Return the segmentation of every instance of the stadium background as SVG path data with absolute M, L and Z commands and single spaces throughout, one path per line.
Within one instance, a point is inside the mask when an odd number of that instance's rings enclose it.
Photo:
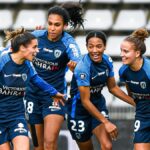
M 84 10 L 84 16 L 85 20 L 84 27 L 85 25 L 84 31 L 82 28 L 78 29 L 75 33 L 72 33 L 75 38 L 81 49 L 82 54 L 85 54 L 87 52 L 85 46 L 85 36 L 88 31 L 93 30 L 102 30 L 107 34 L 108 38 L 106 53 L 110 55 L 114 61 L 114 65 L 115 77 L 118 84 L 125 91 L 125 87 L 119 83 L 118 70 L 121 64 L 120 53 L 120 43 L 124 37 L 130 34 L 134 30 L 140 27 L 145 27 L 150 31 L 150 0 L 81 0 Z M 3 43 L 4 37 L 4 29 L 14 29 L 23 26 L 28 30 L 33 30 L 38 25 L 46 26 L 46 12 L 48 8 L 57 4 L 68 1 L 69 0 L 0 0 L 0 46 L 5 46 L 9 43 Z M 119 136 L 117 141 L 113 142 L 113 150 L 132 150 L 133 148 L 132 140 L 133 136 L 132 134 L 133 130 L 134 114 L 134 108 L 116 98 L 109 94 L 107 88 L 104 88 L 103 92 L 106 98 L 108 107 L 110 112 L 110 117 L 114 123 L 118 126 L 119 130 Z M 78 149 L 75 143 L 72 139 L 69 132 L 66 128 L 66 124 L 64 122 L 59 138 L 59 149 L 62 150 L 78 150 Z M 145 55 L 149 57 L 150 55 L 150 37 L 146 41 L 147 51 Z M 93 139 L 95 150 L 99 150 L 99 145 L 96 141 L 94 136 Z M 66 77 L 68 82 L 68 86 L 71 78 L 71 74 L 69 71 Z M 71 0 L 75 2 L 78 2 L 78 0 Z M 31 150 L 32 148 L 32 142 L 31 144 Z

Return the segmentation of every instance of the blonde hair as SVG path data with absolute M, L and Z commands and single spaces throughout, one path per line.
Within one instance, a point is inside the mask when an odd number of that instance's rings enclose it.
M 141 53 L 141 57 L 146 51 L 145 39 L 149 37 L 149 34 L 146 28 L 140 28 L 138 29 L 133 32 L 131 32 L 133 33 L 124 39 L 124 40 L 129 42 L 133 43 L 133 44 L 135 51 L 140 51 Z

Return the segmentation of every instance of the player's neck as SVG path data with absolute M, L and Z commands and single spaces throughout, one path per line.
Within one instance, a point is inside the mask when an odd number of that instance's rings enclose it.
M 143 64 L 143 58 L 138 58 L 140 59 L 135 60 L 135 62 L 130 66 L 131 70 L 135 71 L 139 71 L 141 68 Z
M 20 65 L 24 63 L 24 59 L 21 57 L 20 53 L 12 53 L 11 56 L 12 59 L 15 63 Z

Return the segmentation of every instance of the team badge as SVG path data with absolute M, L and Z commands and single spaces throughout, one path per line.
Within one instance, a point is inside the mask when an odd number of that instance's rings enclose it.
M 85 79 L 86 75 L 85 73 L 81 73 L 80 76 L 81 79 Z
M 57 58 L 59 58 L 62 52 L 59 50 L 55 50 L 54 52 L 54 56 Z
M 27 74 L 22 74 L 22 78 L 25 82 L 27 79 Z
M 142 89 L 145 89 L 146 87 L 146 82 L 140 82 L 140 85 Z

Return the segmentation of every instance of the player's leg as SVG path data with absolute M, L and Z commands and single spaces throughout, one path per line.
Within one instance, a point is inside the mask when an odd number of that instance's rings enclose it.
M 57 142 L 59 134 L 62 124 L 64 120 L 64 116 L 56 114 L 49 114 L 51 115 L 47 115 L 44 119 L 44 147 L 45 149 L 43 150 L 57 150 L 57 144 L 58 146 Z
M 28 124 L 32 138 L 32 142 L 34 147 L 34 150 L 44 150 L 44 131 L 43 118 L 41 108 L 40 110 L 41 104 L 39 103 L 39 99 L 35 97 L 36 98 L 31 98 L 29 95 L 25 97 L 24 100 L 26 103 L 25 102 L 26 110 L 27 115 L 26 113 L 26 115 L 28 123 Z
M 72 137 L 76 142 L 80 150 L 93 150 L 93 146 L 91 138 L 92 135 L 91 130 L 91 117 L 90 119 L 89 115 L 83 119 L 84 118 L 80 119 L 80 116 L 75 115 L 77 116 L 74 118 L 73 118 L 70 116 L 68 116 L 67 121 L 68 128 L 72 136 Z
M 63 106 L 60 104 L 55 102 L 55 104 L 52 98 L 51 100 L 49 97 L 50 96 L 46 97 L 45 98 L 45 102 L 42 106 L 42 113 L 44 120 L 43 118 L 44 122 L 44 150 L 57 150 L 57 145 L 58 145 L 57 143 L 60 130 L 63 123 L 65 114 L 64 111 L 64 106 Z
M 134 128 L 134 150 L 150 150 L 150 121 L 147 119 L 135 119 Z
M 11 150 L 10 145 L 10 143 L 8 142 L 6 142 L 2 144 L 0 142 L 0 150 Z
M 107 133 L 103 124 L 101 124 L 97 126 L 93 131 L 93 133 L 96 137 L 101 146 L 101 149 L 104 150 L 112 150 L 112 142 L 109 134 Z
M 13 149 L 16 150 L 29 150 L 30 145 L 29 142 L 29 137 L 20 135 L 18 136 L 16 136 L 12 141 L 13 145 Z
M 94 150 L 93 146 L 92 141 L 90 138 L 88 141 L 82 142 L 77 142 L 76 140 L 76 142 L 78 145 L 80 150 Z
M 23 119 L 17 119 L 13 121 L 12 120 L 9 124 L 9 139 L 11 140 L 13 147 L 14 150 L 29 150 L 30 145 L 29 142 L 29 138 L 28 133 L 29 131 L 26 120 L 24 119 L 26 118 L 21 118 Z
M 7 122 L 3 124 L 2 122 L 0 125 L 0 150 L 11 150 L 10 140 L 9 135 L 9 131 L 7 127 L 9 126 L 9 123 L 8 124 Z
M 134 150 L 150 150 L 150 143 L 137 143 L 135 144 L 134 145 Z

